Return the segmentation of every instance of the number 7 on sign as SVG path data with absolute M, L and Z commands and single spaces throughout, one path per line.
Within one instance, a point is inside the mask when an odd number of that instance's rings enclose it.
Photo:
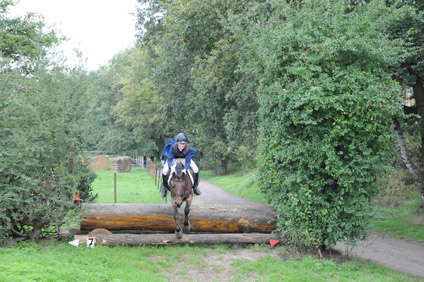
M 94 248 L 95 243 L 96 241 L 95 236 L 88 236 L 87 239 L 87 247 Z

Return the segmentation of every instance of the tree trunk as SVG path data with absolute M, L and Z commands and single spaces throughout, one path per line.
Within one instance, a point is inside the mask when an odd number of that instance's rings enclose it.
M 39 221 L 32 224 L 33 229 L 30 235 L 30 240 L 36 242 L 38 242 L 42 233 L 42 228 L 51 221 L 49 220 L 51 219 L 44 218 Z
M 416 75 L 416 83 L 413 87 L 414 99 L 415 97 L 417 111 L 420 117 L 420 124 L 419 122 L 420 127 L 421 145 L 419 155 L 420 164 L 419 186 L 421 194 L 421 197 L 423 205 L 423 212 L 424 210 L 424 174 L 423 176 L 424 170 L 424 88 L 422 80 Z
M 394 129 L 397 136 L 398 144 L 400 149 L 401 155 L 401 157 L 404 163 L 408 170 L 413 176 L 414 177 L 418 179 L 419 178 L 419 174 L 414 165 L 408 153 L 408 149 L 401 125 L 396 119 L 394 122 Z
M 187 244 L 226 244 L 230 243 L 235 244 L 255 244 L 268 243 L 272 240 L 280 240 L 279 235 L 273 234 L 250 233 L 248 234 L 235 234 L 184 234 L 182 239 L 177 239 L 174 234 L 109 234 L 111 235 L 103 234 L 92 235 L 96 237 L 96 244 L 99 245 L 113 246 L 120 245 L 136 246 L 143 245 L 164 245 Z M 75 235 L 74 240 L 79 240 L 79 244 L 86 244 L 87 235 Z
M 221 164 L 219 169 L 216 171 L 216 175 L 226 175 L 228 170 L 228 161 L 226 160 L 221 160 L 220 164 Z
M 85 212 L 84 219 L 80 225 L 81 230 L 92 230 L 98 228 L 105 228 L 112 231 L 125 230 L 168 231 L 175 231 L 175 222 L 172 208 L 170 204 L 86 204 L 82 207 L 88 210 Z M 196 232 L 231 233 L 257 232 L 262 233 L 270 233 L 276 229 L 276 215 L 274 209 L 270 206 L 266 205 L 256 206 L 224 206 L 208 207 L 192 205 L 190 213 L 191 231 Z M 179 212 L 180 214 L 180 225 L 183 225 L 184 214 L 184 210 L 182 207 Z

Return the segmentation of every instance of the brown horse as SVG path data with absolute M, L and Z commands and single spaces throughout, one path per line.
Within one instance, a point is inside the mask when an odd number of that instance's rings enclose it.
M 178 207 L 179 209 L 185 200 L 186 204 L 184 210 L 185 217 L 184 218 L 184 224 L 183 229 L 185 233 L 189 232 L 191 228 L 189 218 L 190 206 L 192 202 L 193 195 L 192 182 L 190 175 L 184 169 L 184 165 L 182 162 L 178 162 L 175 167 L 175 171 L 173 173 L 172 171 L 170 187 L 172 205 L 174 213 L 175 225 L 175 234 L 178 239 L 182 239 L 182 232 L 178 220 L 179 218 Z

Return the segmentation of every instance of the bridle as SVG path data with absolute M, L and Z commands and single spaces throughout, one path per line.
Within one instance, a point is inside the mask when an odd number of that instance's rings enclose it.
M 181 163 L 177 164 L 180 165 L 179 170 L 177 167 L 176 171 L 177 179 L 172 179 L 172 186 L 170 187 L 172 199 L 175 200 L 175 197 L 181 197 L 183 202 L 184 201 L 188 198 L 188 175 L 185 173 L 183 178 L 181 174 L 182 169 L 181 167 Z M 184 184 L 183 193 L 181 194 L 173 194 L 173 190 L 175 186 L 174 184 L 173 186 L 173 182 L 185 182 Z
M 175 199 L 175 197 L 180 196 L 183 200 L 183 202 L 186 198 L 183 192 L 183 194 L 173 194 L 172 191 L 172 189 L 176 186 L 172 185 L 171 188 L 171 194 L 173 199 Z M 172 180 L 172 182 L 182 182 L 186 180 L 183 179 L 174 179 L 176 180 Z M 184 190 L 182 191 L 187 191 L 186 190 L 187 188 L 184 184 Z

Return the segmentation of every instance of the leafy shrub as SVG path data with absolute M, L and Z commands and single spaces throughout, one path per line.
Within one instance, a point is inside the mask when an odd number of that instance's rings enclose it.
M 24 76 L 18 70 L 6 69 L 0 75 L 0 194 L 0 242 L 7 238 L 19 236 L 35 240 L 39 239 L 44 230 L 57 230 L 64 222 L 67 216 L 78 215 L 79 209 L 74 203 L 74 194 L 79 193 L 86 199 L 91 199 L 91 184 L 94 178 L 80 154 L 83 140 L 82 121 L 85 102 L 84 95 L 86 82 L 84 73 L 57 68 L 46 69 L 40 65 L 37 72 Z
M 388 68 L 402 58 L 401 42 L 391 41 L 384 35 L 385 21 L 391 19 L 390 14 L 383 1 L 372 1 L 368 4 L 360 4 L 353 10 L 348 1 L 303 1 L 299 6 L 281 1 L 270 1 L 252 10 L 251 18 L 258 23 L 249 30 L 246 55 L 250 61 L 244 67 L 245 71 L 254 72 L 262 78 L 258 92 L 260 105 L 261 133 L 259 161 L 261 173 L 262 189 L 276 208 L 278 215 L 278 226 L 281 232 L 293 242 L 303 245 L 317 247 L 327 247 L 340 240 L 352 241 L 364 237 L 372 212 L 370 200 L 378 191 L 378 184 L 388 167 L 392 138 L 391 121 L 401 108 L 397 98 L 398 86 L 387 72 Z

